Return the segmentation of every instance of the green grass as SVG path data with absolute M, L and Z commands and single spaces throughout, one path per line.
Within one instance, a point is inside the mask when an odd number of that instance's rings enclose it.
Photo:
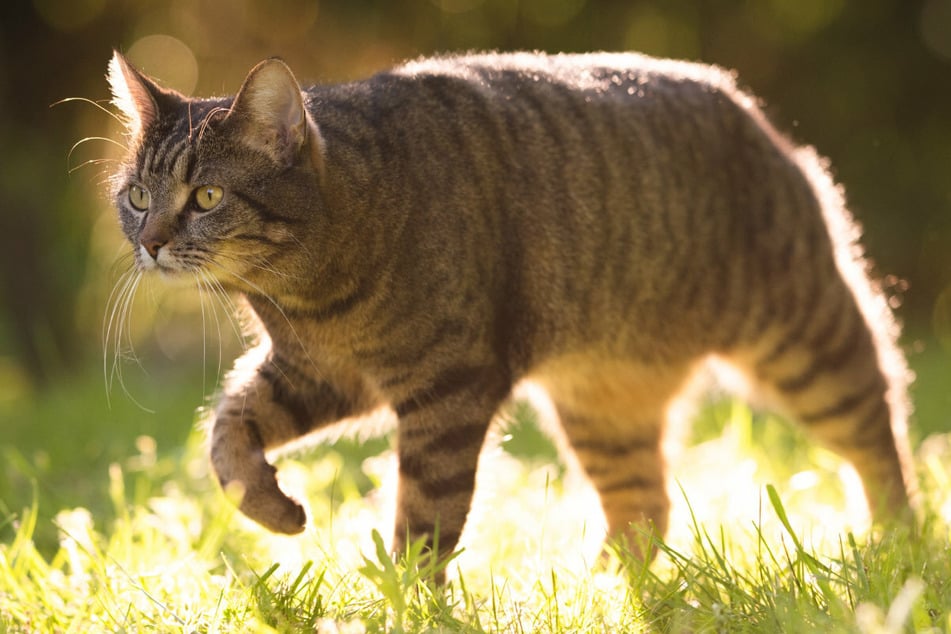
M 811 445 L 787 425 L 730 400 L 710 401 L 700 410 L 686 448 L 675 457 L 672 528 L 650 568 L 628 560 L 622 551 L 600 557 L 602 521 L 594 494 L 574 470 L 554 461 L 551 446 L 534 430 L 532 409 L 516 406 L 498 445 L 485 453 L 473 516 L 444 587 L 432 585 L 417 548 L 399 563 L 390 561 L 380 535 L 390 535 L 393 458 L 384 441 L 365 446 L 344 442 L 279 462 L 284 484 L 308 501 L 312 524 L 300 537 L 272 536 L 236 513 L 209 475 L 201 441 L 188 411 L 201 401 L 201 377 L 164 377 L 162 393 L 149 394 L 150 379 L 130 388 L 157 411 L 148 415 L 117 393 L 107 408 L 99 379 L 94 377 L 40 398 L 13 399 L 0 415 L 5 434 L 0 490 L 0 632 L 265 632 L 272 631 L 367 632 L 430 631 L 463 632 L 951 632 L 951 456 L 949 435 L 933 434 L 918 450 L 927 501 L 926 519 L 914 535 L 897 527 L 870 535 L 853 473 L 834 456 Z

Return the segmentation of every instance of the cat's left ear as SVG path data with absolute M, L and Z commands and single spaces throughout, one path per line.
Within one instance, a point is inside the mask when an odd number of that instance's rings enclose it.
M 138 138 L 159 116 L 162 105 L 168 106 L 167 101 L 177 98 L 175 94 L 160 87 L 149 78 L 140 72 L 118 51 L 115 51 L 109 64 L 107 77 L 113 96 L 112 103 L 118 108 L 124 119 L 128 132 L 133 139 Z
M 288 66 L 281 59 L 273 58 L 261 62 L 251 70 L 234 100 L 228 119 L 236 122 L 246 143 L 263 152 L 281 166 L 290 166 L 298 159 L 305 146 L 310 143 L 315 156 L 320 152 L 315 146 L 320 143 L 317 129 L 305 107 L 300 86 Z

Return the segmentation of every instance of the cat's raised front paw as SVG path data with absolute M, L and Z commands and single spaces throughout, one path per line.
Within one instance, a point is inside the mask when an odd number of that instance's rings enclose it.
M 273 475 L 268 480 L 260 480 L 246 486 L 242 481 L 236 480 L 229 483 L 225 487 L 229 494 L 233 492 L 240 497 L 239 509 L 248 517 L 271 531 L 286 534 L 298 534 L 304 530 L 306 523 L 306 514 L 302 505 L 281 491 Z
M 234 460 L 232 455 L 230 460 L 222 460 L 222 453 L 212 452 L 212 461 L 218 474 L 219 480 L 227 495 L 238 504 L 239 509 L 248 517 L 271 531 L 286 534 L 297 534 L 303 531 L 306 524 L 306 514 L 302 505 L 281 490 L 276 479 L 276 469 L 266 461 L 262 452 L 254 452 L 240 460 Z

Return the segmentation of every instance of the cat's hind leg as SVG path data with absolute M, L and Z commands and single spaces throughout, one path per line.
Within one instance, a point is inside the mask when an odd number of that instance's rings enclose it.
M 804 310 L 786 327 L 772 329 L 767 342 L 746 355 L 748 369 L 755 381 L 818 440 L 850 462 L 861 477 L 872 516 L 875 521 L 886 521 L 909 510 L 909 495 L 915 488 L 906 428 L 906 366 L 890 337 L 867 323 L 852 293 L 840 279 L 834 279 L 823 291 L 821 297 L 808 311 Z
M 670 503 L 668 499 L 663 441 L 669 404 L 682 388 L 689 374 L 690 366 L 644 367 L 633 364 L 591 360 L 567 360 L 537 379 L 547 389 L 555 406 L 568 443 L 599 495 L 608 526 L 608 537 L 640 559 L 654 556 L 648 541 L 651 535 L 663 537 L 667 528 Z

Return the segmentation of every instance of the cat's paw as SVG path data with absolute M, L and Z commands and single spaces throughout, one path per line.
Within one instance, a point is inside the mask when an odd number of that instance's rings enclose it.
M 306 523 L 306 514 L 302 505 L 282 492 L 274 481 L 273 486 L 249 488 L 242 499 L 239 509 L 246 515 L 271 531 L 291 535 L 300 533 L 304 530 Z
M 304 530 L 306 523 L 306 514 L 302 505 L 281 490 L 275 477 L 276 471 L 273 466 L 265 463 L 265 468 L 257 472 L 253 478 L 233 479 L 222 483 L 227 493 L 236 500 L 242 513 L 271 531 L 286 534 L 298 534 Z

